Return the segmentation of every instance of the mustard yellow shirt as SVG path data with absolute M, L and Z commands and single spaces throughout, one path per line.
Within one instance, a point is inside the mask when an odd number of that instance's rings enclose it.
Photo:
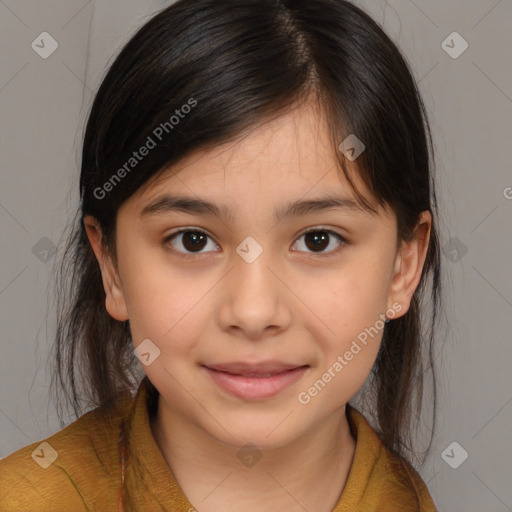
M 84 511 L 105 512 L 135 511 L 146 512 L 194 512 L 194 508 L 181 489 L 153 437 L 149 421 L 154 408 L 148 400 L 148 380 L 145 376 L 134 399 L 127 396 L 123 401 L 121 417 L 96 409 L 85 414 L 65 428 L 44 440 L 21 448 L 0 461 L 0 512 L 80 512 Z M 438 512 L 423 480 L 413 468 L 403 463 L 387 449 L 362 415 L 351 406 L 347 406 L 347 417 L 356 441 L 354 457 L 345 487 L 333 512 Z M 131 453 L 120 457 L 119 438 L 121 419 L 125 422 Z

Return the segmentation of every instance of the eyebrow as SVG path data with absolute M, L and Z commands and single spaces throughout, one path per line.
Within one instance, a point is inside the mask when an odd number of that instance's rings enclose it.
M 180 212 L 198 216 L 202 215 L 218 217 L 230 221 L 234 220 L 234 212 L 225 205 L 217 205 L 206 200 L 183 196 L 175 196 L 165 195 L 154 200 L 143 209 L 140 214 L 141 218 L 157 215 L 161 215 L 171 212 Z M 338 196 L 327 196 L 311 200 L 297 200 L 290 203 L 275 210 L 274 215 L 274 220 L 279 221 L 294 216 L 303 216 L 311 213 L 337 209 L 346 210 L 358 213 L 372 213 L 354 200 L 349 198 Z

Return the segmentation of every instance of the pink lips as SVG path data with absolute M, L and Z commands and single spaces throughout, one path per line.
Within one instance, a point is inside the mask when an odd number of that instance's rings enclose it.
M 252 364 L 238 362 L 206 366 L 202 365 L 215 383 L 224 390 L 240 398 L 247 399 L 261 399 L 270 397 L 279 393 L 296 382 L 302 377 L 309 367 L 307 364 L 302 366 L 271 361 L 266 363 Z

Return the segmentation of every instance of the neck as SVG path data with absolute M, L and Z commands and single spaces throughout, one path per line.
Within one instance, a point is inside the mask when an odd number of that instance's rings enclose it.
M 283 446 L 247 454 L 259 458 L 256 463 L 249 458 L 246 465 L 240 463 L 240 449 L 223 443 L 214 438 L 159 397 L 157 412 L 151 422 L 151 426 L 155 440 L 181 488 L 189 500 L 203 512 L 210 512 L 241 509 L 248 512 L 274 509 L 292 511 L 314 510 L 318 512 L 331 512 L 338 502 L 346 482 L 355 450 L 355 441 L 351 434 L 344 407 L 334 412 L 319 425 Z

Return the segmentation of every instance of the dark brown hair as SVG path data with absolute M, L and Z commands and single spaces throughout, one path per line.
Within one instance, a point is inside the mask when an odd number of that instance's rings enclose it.
M 54 359 L 58 362 L 53 385 L 64 391 L 77 417 L 91 407 L 115 408 L 117 397 L 136 388 L 142 374 L 134 354 L 128 321 L 122 323 L 110 317 L 105 308 L 105 296 L 99 266 L 87 238 L 83 221 L 85 215 L 93 215 L 100 223 L 106 249 L 116 263 L 115 237 L 116 215 L 121 204 L 149 179 L 194 151 L 236 139 L 263 120 L 284 113 L 309 98 L 314 98 L 331 129 L 332 146 L 345 178 L 352 184 L 343 153 L 337 147 L 351 133 L 365 143 L 365 150 L 356 161 L 362 180 L 381 205 L 389 205 L 397 215 L 399 242 L 411 239 L 421 212 L 428 209 L 433 217 L 429 248 L 420 283 L 414 294 L 408 313 L 386 324 L 378 357 L 367 383 L 365 412 L 375 417 L 375 427 L 385 445 L 406 460 L 407 452 L 414 455 L 411 439 L 412 426 L 422 409 L 424 374 L 428 369 L 432 377 L 432 445 L 436 406 L 436 387 L 434 371 L 434 333 L 441 305 L 440 252 L 437 228 L 437 204 L 434 184 L 433 146 L 427 115 L 417 85 L 404 57 L 375 21 L 359 8 L 344 0 L 180 0 L 152 17 L 124 47 L 107 72 L 96 95 L 88 119 L 83 144 L 80 183 L 81 205 L 71 226 L 58 283 L 58 316 Z M 192 99 L 197 105 L 164 132 L 154 148 L 106 192 L 104 186 L 153 132 Z M 420 305 L 431 277 L 429 324 L 422 320 L 427 305 Z M 360 202 L 369 210 L 373 207 L 354 189 Z M 422 333 L 422 326 L 430 326 L 429 333 Z

